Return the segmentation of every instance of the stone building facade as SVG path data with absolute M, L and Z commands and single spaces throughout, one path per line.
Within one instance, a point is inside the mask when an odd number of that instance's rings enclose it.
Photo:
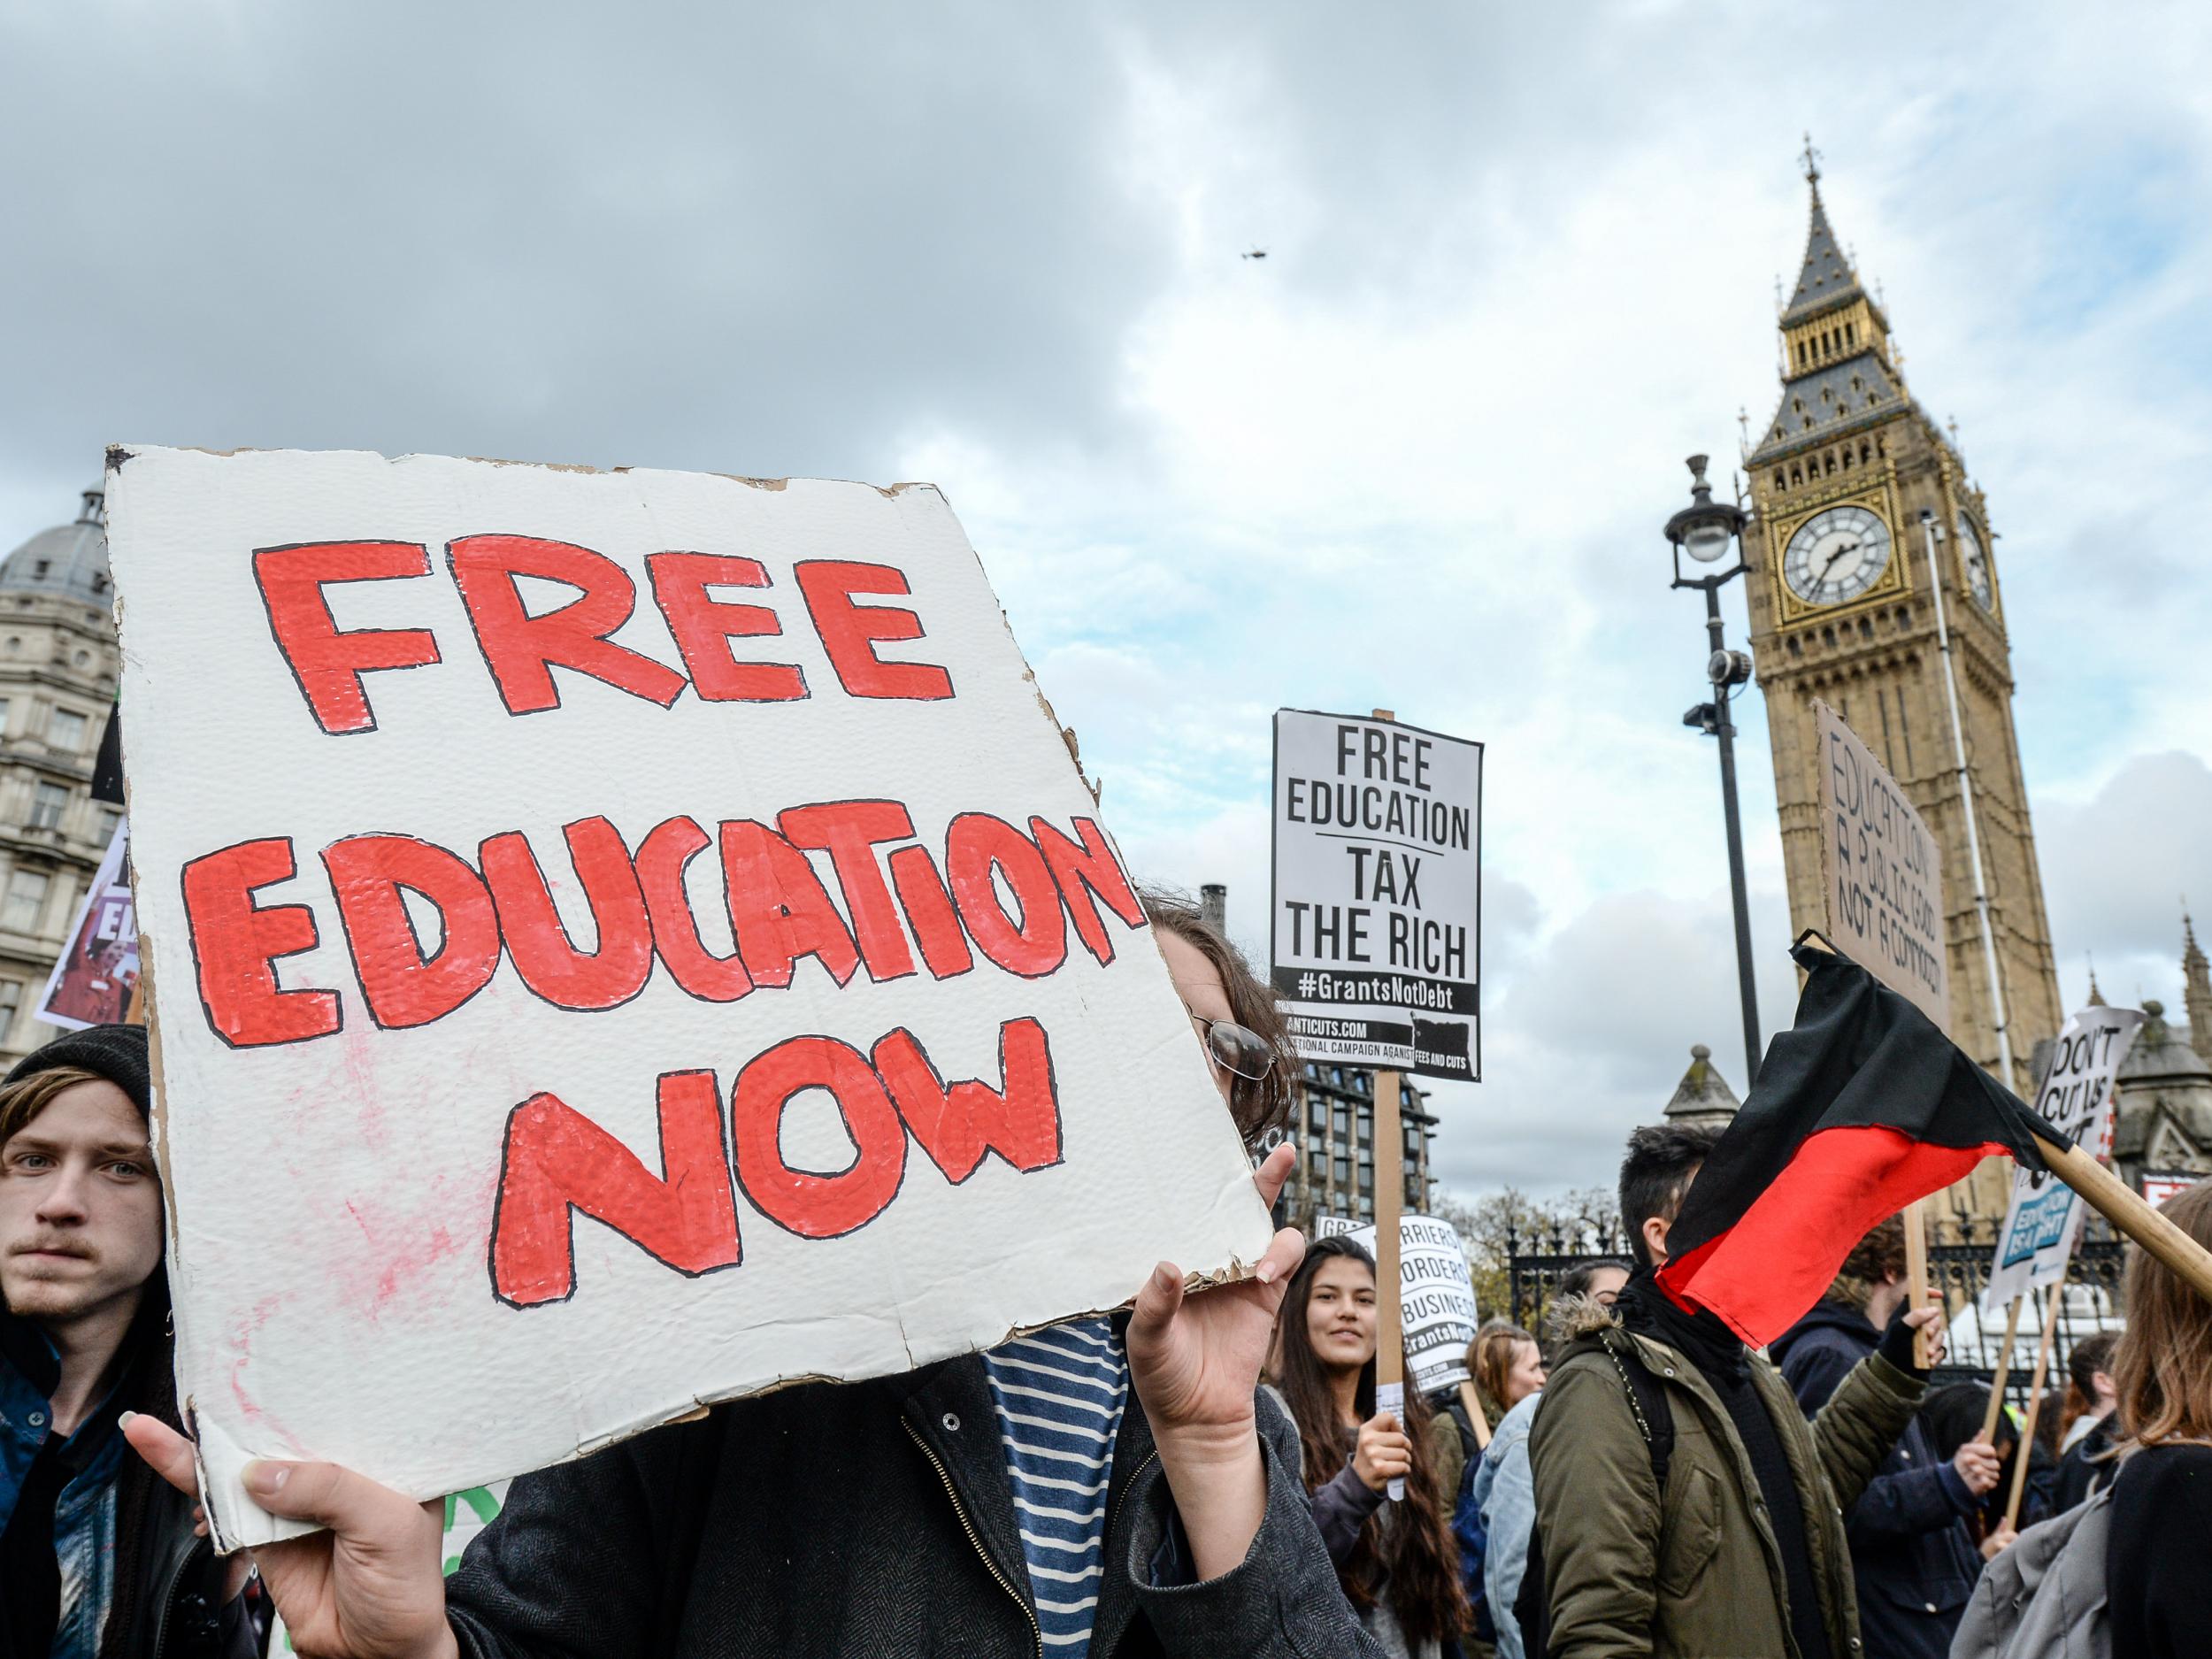
M 2182 964 L 2185 1018 L 2170 1020 L 2164 1004 L 2154 998 L 2144 1002 L 2145 1020 L 2117 1077 L 2113 1162 L 2123 1179 L 2134 1187 L 2146 1172 L 2212 1174 L 2212 967 L 2195 939 L 2192 919 L 2185 915 Z M 2092 1002 L 2102 1003 L 2093 981 Z
M 0 563 L 0 1068 L 59 1033 L 31 1015 L 121 813 L 119 809 L 91 799 L 90 784 L 96 755 L 117 692 L 118 657 L 101 492 L 87 491 L 76 520 L 36 534 Z
M 1285 1224 L 1310 1233 L 1317 1215 L 1348 1217 L 1364 1224 L 1374 1220 L 1376 1194 L 1373 1129 L 1372 1073 L 1361 1069 L 1309 1063 L 1302 1068 L 1301 1098 L 1291 1132 L 1300 1154 L 1298 1166 L 1285 1193 Z M 1437 1120 L 1429 1109 L 1426 1095 L 1408 1078 L 1402 1079 L 1400 1114 L 1402 1137 L 1403 1211 L 1427 1213 L 1432 1187 L 1431 1152 Z
M 1809 150 L 1810 228 L 1799 281 L 1779 317 L 1783 387 L 1777 409 L 1744 456 L 1754 516 L 1744 540 L 1753 650 L 1768 712 L 1793 929 L 1828 925 L 1818 819 L 1815 700 L 1834 708 L 1893 775 L 1939 841 L 1954 1040 L 1993 1072 L 1999 1068 L 1998 1025 L 1982 941 L 1935 608 L 1939 588 L 1948 631 L 2015 1074 L 2005 1081 L 2023 1095 L 2032 1090 L 2031 1054 L 2062 1019 L 2039 871 L 2012 713 L 2013 676 L 1990 510 L 1953 442 L 1909 393 L 1883 306 L 1853 267 L 1827 219 Z M 1964 1202 L 2002 1208 L 2007 1182 L 1994 1168 Z

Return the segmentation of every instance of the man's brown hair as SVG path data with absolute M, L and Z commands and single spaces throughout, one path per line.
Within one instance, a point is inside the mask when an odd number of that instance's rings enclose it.
M 0 1085 L 0 1148 L 36 1118 L 58 1094 L 81 1083 L 108 1081 L 93 1071 L 71 1066 L 54 1066 Z
M 2124 1287 L 2126 1327 L 2116 1348 L 2115 1379 L 2122 1432 L 2136 1446 L 2153 1446 L 2170 1440 L 2212 1440 L 2212 1308 L 2185 1279 L 2138 1246 L 2129 1246 Z M 2163 1203 L 2161 1213 L 2199 1243 L 2212 1248 L 2212 1181 L 2201 1181 Z
M 1850 1251 L 1826 1294 L 1826 1299 L 1864 1311 L 1874 1289 L 1893 1275 L 1902 1276 L 1906 1268 L 1905 1233 L 1902 1215 L 1893 1215 L 1872 1227 Z

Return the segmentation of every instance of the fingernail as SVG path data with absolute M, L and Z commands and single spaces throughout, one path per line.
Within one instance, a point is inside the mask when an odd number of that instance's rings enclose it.
M 127 1428 L 138 1414 L 134 1411 L 127 1410 L 121 1413 L 118 1419 L 119 1427 Z
M 247 1464 L 242 1471 L 241 1479 L 249 1491 L 262 1495 L 273 1495 L 279 1493 L 288 1479 L 291 1470 L 288 1464 L 265 1461 L 256 1461 Z
M 1255 1275 L 1259 1283 L 1271 1285 L 1279 1275 L 1279 1264 L 1271 1259 L 1264 1259 L 1259 1265 Z
M 1163 1262 L 1156 1265 L 1152 1277 L 1155 1287 L 1163 1292 L 1171 1291 L 1178 1281 L 1178 1276 L 1169 1263 Z

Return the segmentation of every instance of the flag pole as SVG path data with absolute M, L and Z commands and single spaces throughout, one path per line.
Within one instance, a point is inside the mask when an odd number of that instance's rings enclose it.
M 2212 1253 L 2171 1222 L 2084 1148 L 2072 1143 L 2042 1142 L 2041 1148 L 2047 1166 L 2119 1230 L 2186 1281 L 2208 1302 L 2212 1302 Z
M 1380 1069 L 1373 1074 L 1372 1110 L 1374 1203 L 1376 1232 L 1376 1409 L 1393 1413 L 1402 1430 L 1407 1424 L 1402 1320 L 1401 1215 L 1403 1196 L 1401 1072 Z M 1402 1477 L 1387 1482 L 1386 1495 L 1392 1502 L 1403 1498 L 1404 1482 Z M 1379 708 L 1372 711 L 1376 720 L 1394 722 L 1394 711 Z
M 2043 1310 L 2043 1323 L 2031 1384 L 2029 1402 L 2015 1450 L 2013 1478 L 2003 1524 L 2008 1530 L 2016 1527 L 2032 1456 L 2033 1440 L 2042 1401 L 2044 1384 L 2053 1348 L 2058 1312 L 2065 1279 L 2064 1267 L 2070 1264 L 2070 1257 L 2051 1286 L 2049 1298 Z
M 1930 1283 L 1924 1217 L 1925 1199 L 1916 1199 L 1906 1206 L 1902 1218 L 1909 1307 L 1916 1310 L 1929 1306 Z M 1915 1362 L 1923 1371 L 1932 1369 L 1937 1355 L 1937 1333 L 1934 1326 L 1917 1327 L 1914 1334 Z
M 1995 1431 L 2002 1411 L 2005 1386 L 2027 1293 L 2024 1292 L 2012 1300 L 2008 1314 L 2003 1344 L 1994 1367 L 1990 1400 L 1978 1441 L 1993 1446 Z

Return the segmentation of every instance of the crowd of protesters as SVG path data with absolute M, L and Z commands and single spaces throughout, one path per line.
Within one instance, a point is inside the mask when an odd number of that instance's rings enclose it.
M 1466 1354 L 1471 1387 L 1378 1409 L 1375 1262 L 1351 1240 L 1279 1233 L 1251 1278 L 1192 1296 L 1164 1262 L 1121 1314 L 1063 1325 L 894 1378 L 794 1386 L 741 1401 L 513 1483 L 505 1509 L 444 1577 L 438 1513 L 328 1463 L 259 1462 L 244 1477 L 265 1508 L 320 1531 L 219 1560 L 193 1505 L 194 1457 L 173 1392 L 160 1182 L 150 1144 L 145 1032 L 104 1025 L 48 1043 L 0 1086 L 0 1659 L 247 1659 L 266 1649 L 273 1606 L 298 1652 L 407 1659 L 669 1659 L 682 1655 L 1394 1655 L 1403 1659 L 1555 1655 L 2179 1655 L 2212 1650 L 2212 1305 L 2154 1257 L 2131 1252 L 2124 1333 L 2080 1344 L 2040 1451 L 1973 1384 L 1927 1393 L 1941 1311 L 1909 1306 L 1900 1225 L 1876 1226 L 1796 1327 L 1763 1353 L 1660 1286 L 1671 1227 L 1717 1142 L 1711 1133 L 1655 1125 L 1631 1135 L 1618 1179 L 1630 1261 L 1589 1263 L 1559 1287 L 1545 1333 L 1486 1324 Z M 1271 995 L 1233 948 L 1190 906 L 1153 897 L 1150 919 L 1228 1110 L 1252 1146 L 1289 1115 L 1295 1063 Z M 2176 1226 L 2212 1246 L 2212 1182 L 2166 1204 Z M 2016 1459 L 2041 1479 L 2016 1533 L 2004 1521 Z M 1276 1198 L 1294 1154 L 1279 1147 L 1255 1172 L 1261 1197 Z

